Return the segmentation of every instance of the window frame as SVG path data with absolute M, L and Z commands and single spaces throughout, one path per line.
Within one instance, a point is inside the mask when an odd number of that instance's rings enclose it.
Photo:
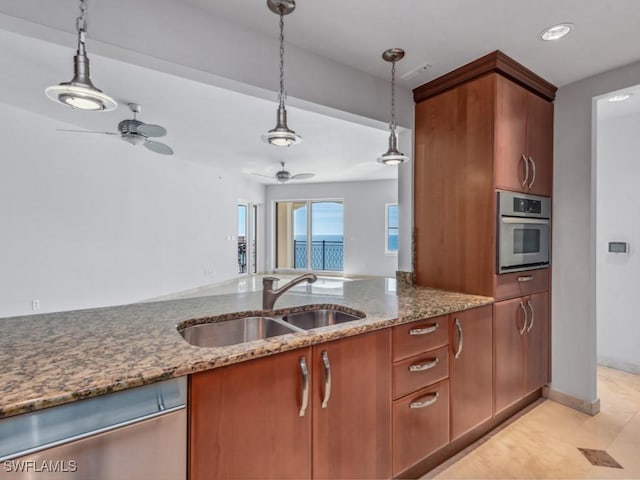
M 398 202 L 394 202 L 392 203 L 385 203 L 385 212 L 384 214 L 385 218 L 384 241 L 385 255 L 396 256 L 398 255 L 398 249 L 394 250 L 389 250 L 389 211 L 390 207 L 394 207 L 398 208 Z M 395 229 L 399 235 L 399 223 L 397 227 L 390 227 Z M 398 223 L 399 221 L 399 215 L 398 217 Z

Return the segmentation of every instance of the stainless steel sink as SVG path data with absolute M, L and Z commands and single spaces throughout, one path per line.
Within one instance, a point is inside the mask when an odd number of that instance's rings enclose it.
M 283 316 L 283 320 L 296 327 L 306 330 L 328 326 L 361 319 L 366 315 L 359 313 L 358 314 L 348 313 L 340 310 L 328 309 L 316 309 L 312 310 L 294 313 Z
M 186 341 L 192 345 L 200 347 L 217 347 L 233 345 L 302 331 L 300 329 L 273 318 L 265 317 L 243 317 L 236 319 L 193 325 L 186 328 L 180 332 Z

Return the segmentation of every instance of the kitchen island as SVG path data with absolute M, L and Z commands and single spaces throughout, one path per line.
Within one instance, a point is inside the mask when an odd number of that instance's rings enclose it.
M 176 325 L 191 320 L 214 316 L 216 321 L 238 312 L 254 315 L 266 314 L 261 308 L 261 291 L 210 296 L 160 302 L 132 304 L 123 306 L 0 319 L 0 362 L 3 366 L 0 376 L 0 418 L 14 415 L 242 362 L 248 360 L 386 328 L 422 319 L 439 316 L 492 303 L 493 298 L 451 292 L 422 287 L 395 287 L 395 281 L 382 277 L 361 280 L 345 281 L 339 294 L 312 285 L 292 289 L 279 300 L 274 313 L 283 314 L 307 305 L 341 305 L 364 312 L 367 318 L 352 322 L 225 347 L 202 348 L 189 345 L 177 331 Z

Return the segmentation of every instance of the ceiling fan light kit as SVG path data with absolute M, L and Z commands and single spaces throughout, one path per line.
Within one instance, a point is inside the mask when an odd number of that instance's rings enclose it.
M 166 135 L 167 131 L 165 128 L 159 125 L 149 124 L 137 120 L 136 115 L 141 112 L 142 107 L 138 104 L 128 103 L 129 108 L 133 113 L 133 119 L 125 119 L 118 123 L 118 132 L 101 132 L 81 130 L 77 130 L 59 129 L 59 131 L 64 131 L 78 133 L 93 133 L 111 135 L 118 135 L 124 141 L 134 146 L 142 144 L 149 150 L 159 154 L 170 155 L 174 153 L 171 147 L 163 143 L 154 140 L 150 140 L 149 137 L 160 137 Z
M 391 79 L 391 121 L 389 125 L 390 133 L 388 145 L 388 150 L 378 158 L 378 162 L 386 165 L 393 166 L 398 165 L 410 159 L 398 150 L 397 145 L 397 139 L 395 115 L 395 64 L 405 56 L 405 51 L 399 48 L 392 48 L 383 52 L 382 57 L 384 60 L 392 64 Z
M 280 81 L 278 98 L 279 102 L 277 113 L 277 122 L 275 128 L 270 130 L 262 136 L 263 141 L 275 146 L 290 146 L 301 142 L 302 138 L 287 126 L 287 113 L 285 104 L 286 94 L 284 87 L 284 16 L 289 14 L 295 10 L 295 0 L 267 0 L 267 5 L 270 11 L 280 16 L 279 26 L 280 30 Z
M 257 173 L 252 174 L 255 175 L 275 179 L 281 183 L 285 183 L 291 180 L 303 180 L 311 178 L 316 175 L 312 173 L 304 173 L 292 175 L 285 167 L 285 162 L 280 162 L 282 168 L 280 171 L 276 172 L 275 176 L 270 176 Z
M 94 86 L 90 78 L 90 72 L 89 59 L 86 51 L 85 40 L 87 28 L 86 0 L 80 0 L 80 15 L 76 21 L 76 28 L 78 36 L 78 45 L 76 54 L 74 58 L 74 76 L 71 81 L 48 87 L 45 92 L 49 98 L 72 108 L 93 111 L 111 111 L 117 107 L 117 102 Z

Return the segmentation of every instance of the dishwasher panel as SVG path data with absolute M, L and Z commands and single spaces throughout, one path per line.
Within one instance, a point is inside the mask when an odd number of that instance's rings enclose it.
M 0 479 L 23 480 L 44 478 L 49 479 L 136 480 L 151 478 L 174 480 L 186 478 L 187 435 L 186 407 L 186 378 L 180 378 L 101 396 L 0 420 Z

